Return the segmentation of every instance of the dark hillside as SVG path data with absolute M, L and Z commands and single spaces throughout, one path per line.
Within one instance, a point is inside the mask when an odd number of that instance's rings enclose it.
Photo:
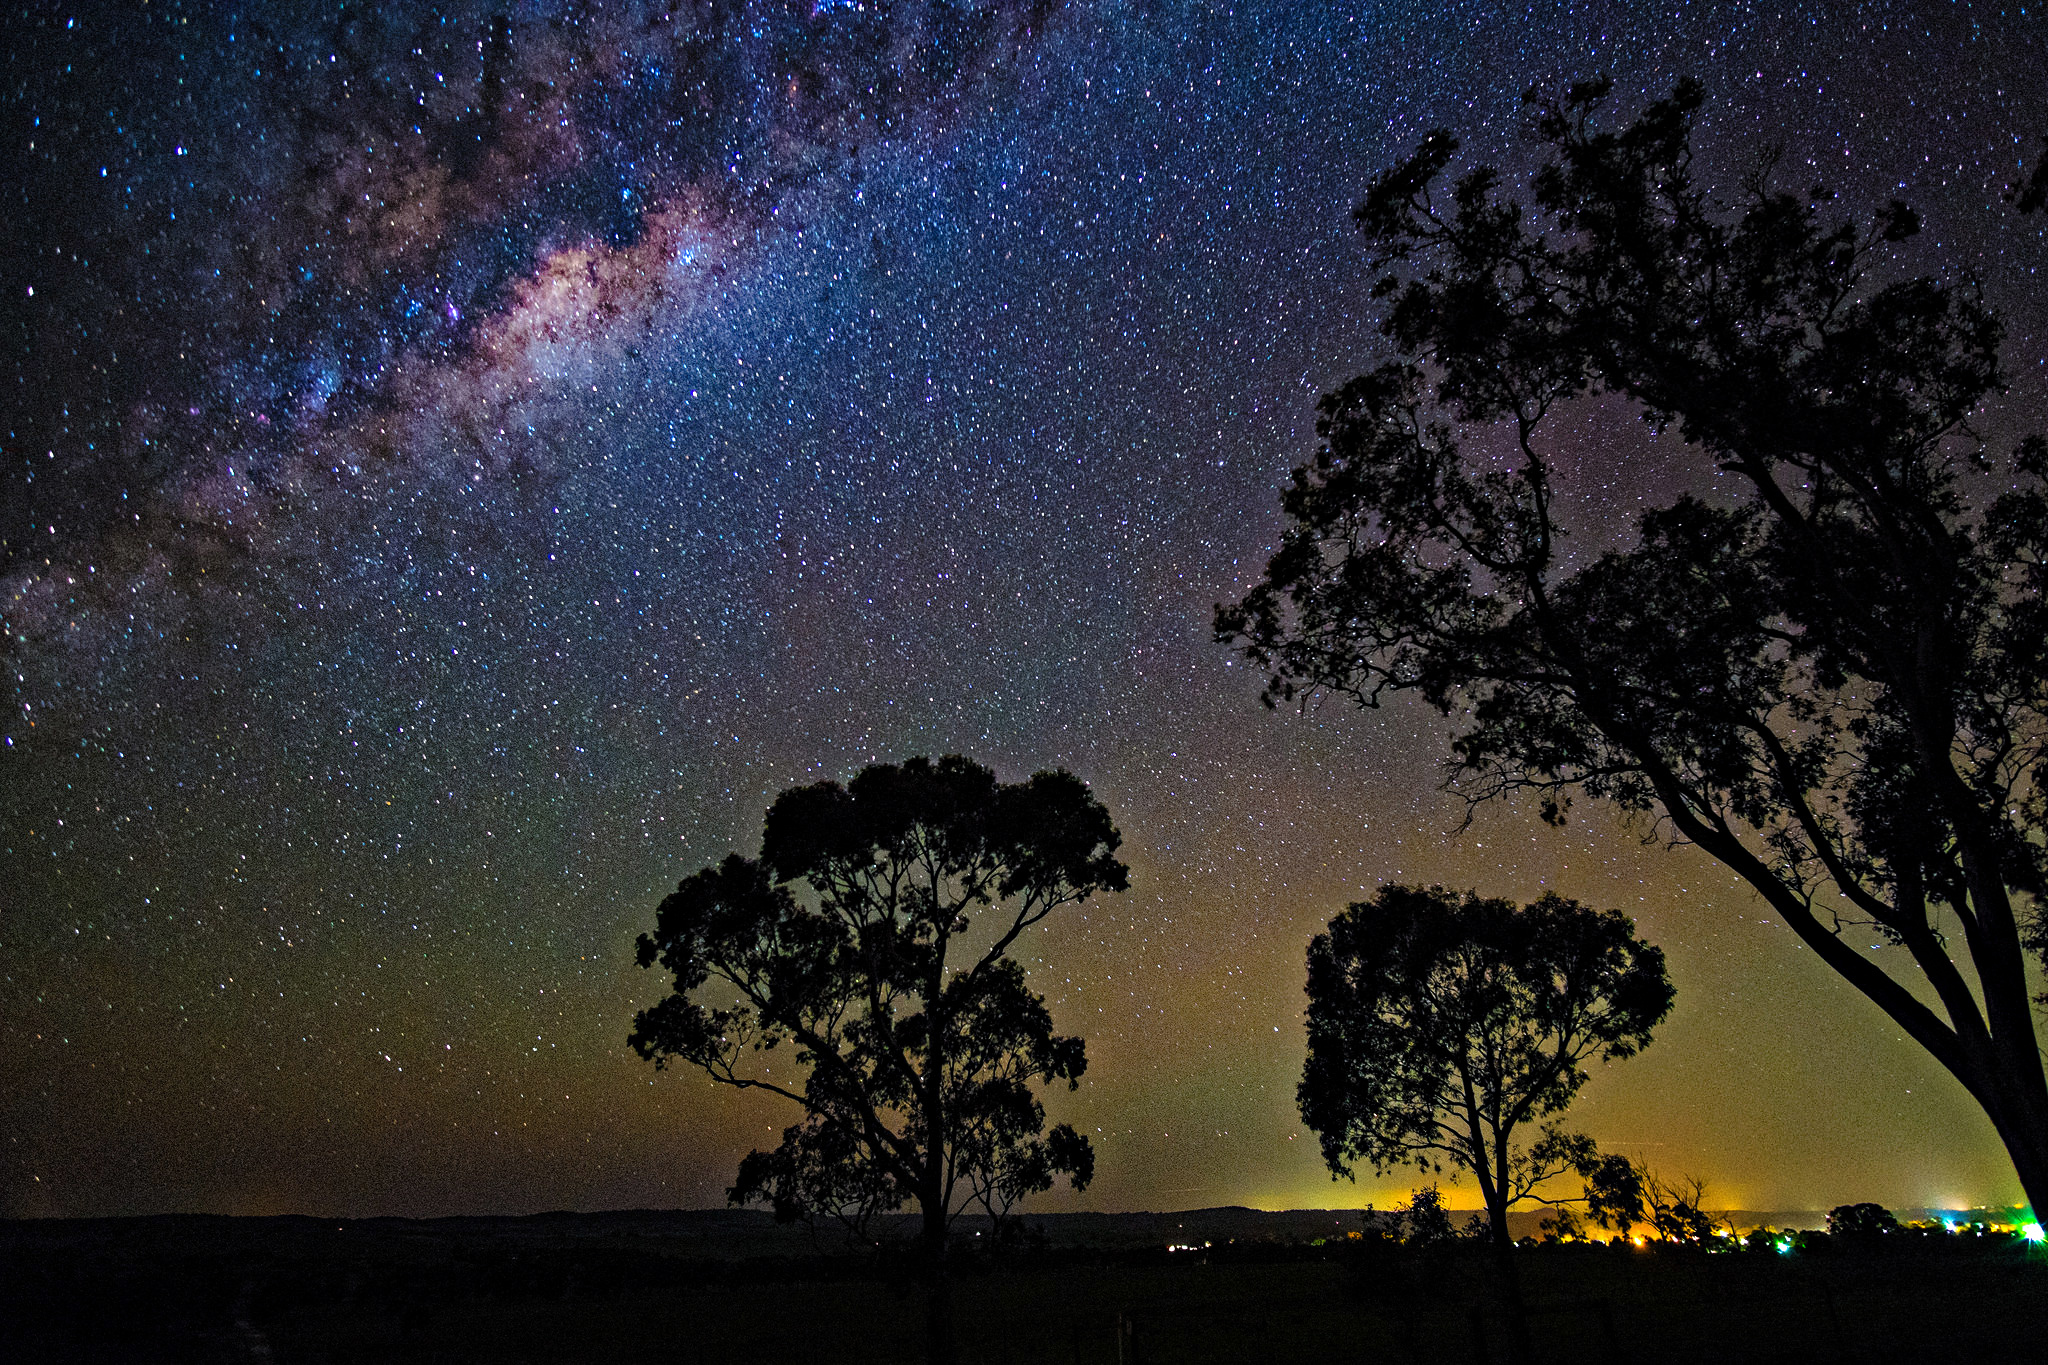
M 545 1214 L 522 1218 L 320 1220 L 189 1216 L 0 1223 L 0 1359 L 144 1365 L 160 1362 L 518 1361 L 733 1362 L 914 1360 L 921 1350 L 919 1297 L 900 1253 L 854 1252 L 751 1211 Z M 997 1254 L 969 1228 L 959 1291 L 964 1359 L 986 1365 L 1365 1360 L 1466 1361 L 1505 1358 L 1480 1250 L 1468 1243 L 1407 1250 L 1372 1234 L 1358 1212 L 1221 1209 L 1164 1214 L 1062 1215 L 1031 1220 L 1039 1235 Z M 2011 1239 L 1927 1237 L 1865 1250 L 1829 1244 L 1797 1255 L 1545 1247 L 1520 1252 L 1542 1361 L 1915 1360 L 1968 1357 L 1992 1343 L 2038 1341 L 2048 1332 L 2048 1260 Z

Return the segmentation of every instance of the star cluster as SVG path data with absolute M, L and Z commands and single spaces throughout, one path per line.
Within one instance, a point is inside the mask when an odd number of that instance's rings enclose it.
M 1592 817 L 1561 834 L 1502 810 L 1464 831 L 1434 769 L 1445 722 L 1415 709 L 1266 714 L 1252 679 L 1209 639 L 1209 608 L 1250 583 L 1278 535 L 1277 484 L 1310 449 L 1315 395 L 1359 369 L 1377 340 L 1347 209 L 1372 173 L 1438 124 L 1516 166 L 1521 89 L 1609 71 L 1629 107 L 1693 73 L 1709 83 L 1708 157 L 1729 183 L 1775 144 L 1781 174 L 1838 188 L 1846 207 L 1902 194 L 1927 213 L 1926 265 L 1976 274 L 2009 314 L 2013 412 L 2042 411 L 2041 229 L 1998 203 L 2048 129 L 2043 23 L 2027 11 L 1938 6 L 1184 4 L 1031 0 L 260 7 L 135 2 L 24 10 L 6 37 L 4 332 L 13 369 L 0 470 L 0 599 L 12 708 L 0 722 L 0 1207 L 11 1213 L 497 1211 L 718 1203 L 740 1155 L 788 1121 L 779 1110 L 637 1062 L 623 1046 L 632 1011 L 661 991 L 630 946 L 677 878 L 753 839 L 777 790 L 909 753 L 967 752 L 1009 777 L 1065 765 L 1091 782 L 1124 829 L 1134 890 L 1050 924 L 1028 949 L 1034 985 L 1091 1050 L 1087 1084 L 1052 1107 L 1096 1137 L 1095 1208 L 1364 1203 L 1409 1182 L 1331 1186 L 1294 1112 L 1307 936 L 1382 880 L 1438 881 L 1526 899 L 1547 886 L 1628 911 L 1672 955 L 1680 1007 L 1645 1057 L 1597 1078 L 1578 1112 L 1597 1137 L 1761 1207 L 1985 1202 L 2016 1189 L 1989 1129 L 1948 1082 L 1706 864 Z M 1560 437 L 1588 544 L 1696 474 L 1682 449 L 1593 404 Z

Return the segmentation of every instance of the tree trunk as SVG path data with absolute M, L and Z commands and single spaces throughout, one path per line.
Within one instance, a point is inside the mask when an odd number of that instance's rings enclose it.
M 2048 1216 L 2048 1089 L 2043 1086 L 2038 1049 L 2002 1047 L 1995 1040 L 1983 1050 L 1982 1069 L 1989 1073 L 1988 1084 L 1981 1089 L 1951 1066 L 1989 1116 L 2006 1149 L 2037 1222 Z M 2033 1044 L 2031 1036 L 2023 1044 Z
M 2037 1219 L 2048 1210 L 2048 1086 L 2025 979 L 2025 956 L 2015 933 L 2004 933 L 1997 942 L 1971 942 L 1968 961 L 1978 976 L 1983 1000 L 1982 1011 L 1964 994 L 1943 993 L 1946 1018 L 1851 948 L 1747 847 L 1690 812 L 1678 786 L 1668 779 L 1659 784 L 1660 803 L 1678 831 L 1748 883 L 1828 966 L 1866 997 L 1959 1082 L 1994 1124 Z M 1927 963 L 1920 964 L 1922 978 L 1942 987 Z
M 923 990 L 930 1050 L 921 1080 L 923 1118 L 929 1129 L 918 1193 L 923 1222 L 921 1239 L 926 1283 L 927 1365 L 955 1365 L 956 1351 L 948 1253 L 948 1220 L 951 1191 L 946 1180 L 947 1152 L 951 1142 L 945 1100 L 947 1022 L 941 1010 L 947 937 L 942 929 Z
M 927 1205 L 924 1210 L 921 1255 L 926 1294 L 926 1354 L 928 1365 L 955 1365 L 956 1357 L 947 1232 L 944 1208 Z
M 1522 1365 L 1535 1359 L 1520 1286 L 1513 1239 L 1509 1231 L 1505 1199 L 1488 1189 L 1488 1238 L 1494 1264 L 1497 1297 L 1504 1318 L 1510 1359 Z
M 1995 1124 L 2013 1162 L 2035 1222 L 2042 1222 L 2048 1215 L 2042 1211 L 2048 1208 L 2048 1154 L 2038 1125 L 2031 1125 L 2027 1132 L 2007 1132 L 2002 1124 Z
M 2048 1151 L 2044 1151 L 2041 1131 L 2036 1127 L 2023 1134 L 2001 1134 L 2019 1177 L 2034 1222 L 2041 1223 L 2048 1215 L 2042 1211 L 2048 1208 Z

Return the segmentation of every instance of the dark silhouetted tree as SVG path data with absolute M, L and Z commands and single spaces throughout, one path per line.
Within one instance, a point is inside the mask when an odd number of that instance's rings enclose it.
M 1630 920 L 1550 893 L 1519 911 L 1510 902 L 1431 888 L 1386 886 L 1369 902 L 1351 905 L 1311 942 L 1308 957 L 1308 1056 L 1297 1094 L 1305 1123 L 1318 1134 L 1325 1160 L 1335 1175 L 1350 1175 L 1354 1161 L 1385 1170 L 1406 1163 L 1465 1172 L 1477 1182 L 1510 1311 L 1520 1317 L 1507 1212 L 1557 1175 L 1592 1169 L 1600 1158 L 1590 1139 L 1549 1126 L 1528 1146 L 1515 1142 L 1517 1130 L 1564 1111 L 1587 1079 L 1586 1060 L 1627 1058 L 1642 1049 L 1674 999 L 1661 951 L 1637 938 Z
M 1956 1077 L 1993 1121 L 2035 1206 L 2048 1206 L 2048 1096 L 2027 981 L 2028 952 L 2048 945 L 2038 907 L 2048 830 L 2042 747 L 2048 736 L 2048 443 L 2031 437 L 2004 459 L 1974 433 L 1968 417 L 2000 387 L 2000 325 L 1970 285 L 1905 275 L 1894 253 L 1919 220 L 1896 201 L 1857 224 L 1832 218 L 1825 191 L 1785 193 L 1763 169 L 1722 200 L 1696 180 L 1691 130 L 1703 93 L 1689 81 L 1618 131 L 1597 126 L 1609 86 L 1595 81 L 1530 107 L 1549 159 L 1517 197 L 1487 165 L 1452 173 L 1459 143 L 1441 130 L 1372 184 L 1355 213 L 1384 274 L 1373 289 L 1395 357 L 1322 398 L 1319 449 L 1283 495 L 1290 526 L 1261 583 L 1217 617 L 1218 633 L 1270 670 L 1269 701 L 1333 692 L 1369 706 L 1406 691 L 1457 718 L 1450 773 L 1473 802 L 1528 791 L 1557 823 L 1579 792 L 1651 820 L 1655 833 L 1696 846 L 1742 877 L 1811 948 Z M 1565 555 L 1553 469 L 1570 448 L 1551 419 L 1598 394 L 1615 395 L 1682 440 L 1700 489 L 1642 513 L 1631 545 Z
M 1895 1216 L 1884 1206 L 1870 1202 L 1837 1205 L 1827 1213 L 1826 1230 L 1831 1236 L 1858 1243 L 1873 1243 L 1900 1230 Z
M 630 1042 L 644 1059 L 693 1064 L 724 1084 L 781 1095 L 803 1109 L 775 1151 L 749 1154 L 729 1195 L 736 1202 L 766 1198 L 783 1219 L 821 1211 L 861 1228 L 875 1212 L 913 1203 L 922 1215 L 921 1247 L 928 1284 L 928 1351 L 935 1362 L 953 1358 L 947 1243 L 950 1221 L 975 1201 L 999 1217 L 1064 1174 L 1080 1189 L 1093 1173 L 1089 1142 L 1066 1124 L 1048 1133 L 1034 1084 L 1077 1083 L 1086 1066 L 1083 1040 L 1055 1035 L 1049 1013 L 1008 953 L 1024 932 L 1064 906 L 1128 887 L 1128 869 L 1114 856 L 1121 840 L 1106 810 L 1072 774 L 1049 771 L 1007 786 L 978 764 L 954 756 L 867 767 L 845 786 L 831 781 L 784 792 L 768 810 L 759 858 L 731 857 L 690 877 L 658 907 L 656 932 L 638 940 L 641 965 L 659 964 L 673 975 L 673 993 L 637 1016 Z M 769 1069 L 767 1054 L 786 1047 L 796 1067 Z
M 1707 1186 L 1703 1177 L 1683 1176 L 1673 1180 L 1666 1180 L 1639 1163 L 1637 1168 L 1645 1198 L 1647 1220 L 1665 1243 L 1676 1245 L 1703 1246 L 1723 1231 L 1722 1223 L 1704 1210 Z
M 1446 1207 L 1439 1187 L 1433 1183 L 1422 1186 L 1413 1192 L 1407 1205 L 1395 1211 L 1403 1241 L 1412 1246 L 1430 1246 L 1451 1241 L 1456 1235 L 1450 1213 Z

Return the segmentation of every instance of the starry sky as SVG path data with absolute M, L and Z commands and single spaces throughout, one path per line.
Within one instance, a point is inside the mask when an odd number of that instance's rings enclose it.
M 2020 429 L 2044 408 L 2043 229 L 1998 204 L 2048 130 L 2048 27 L 2031 6 L 904 0 L 232 5 L 33 4 L 4 24 L 0 585 L 9 704 L 0 734 L 0 1214 L 238 1213 L 429 1214 L 719 1205 L 739 1157 L 790 1120 L 784 1109 L 633 1058 L 625 1034 L 665 982 L 632 964 L 632 941 L 678 878 L 755 839 L 775 792 L 913 753 L 969 753 L 1011 780 L 1057 765 L 1088 779 L 1123 829 L 1133 889 L 1066 913 L 1028 940 L 1030 978 L 1092 1059 L 1083 1089 L 1049 1104 L 1097 1143 L 1097 1184 L 1039 1208 L 1386 1205 L 1417 1182 L 1409 1173 L 1333 1185 L 1295 1111 L 1308 936 L 1382 881 L 1433 881 L 1526 899 L 1549 887 L 1628 912 L 1670 956 L 1679 1005 L 1644 1056 L 1596 1075 L 1573 1114 L 1604 1144 L 1707 1181 L 1716 1203 L 1759 1209 L 2006 1202 L 2019 1189 L 1988 1125 L 1950 1082 L 1714 866 L 1592 813 L 1561 833 L 1507 808 L 1455 833 L 1462 806 L 1438 788 L 1446 722 L 1417 708 L 1266 713 L 1248 672 L 1210 639 L 1210 607 L 1248 588 L 1279 535 L 1278 484 L 1312 450 L 1314 397 L 1376 354 L 1350 206 L 1373 173 L 1438 124 L 1509 166 L 1524 165 L 1519 92 L 1605 71 L 1630 110 L 1692 73 L 1709 85 L 1702 160 L 1729 185 L 1775 143 L 1787 178 L 1825 181 L 1854 206 L 1902 193 L 1928 214 L 1919 267 L 1976 274 L 2008 317 L 2012 394 L 1986 422 Z M 1684 448 L 1595 403 L 1559 425 L 1562 484 L 1588 547 L 1702 475 Z

